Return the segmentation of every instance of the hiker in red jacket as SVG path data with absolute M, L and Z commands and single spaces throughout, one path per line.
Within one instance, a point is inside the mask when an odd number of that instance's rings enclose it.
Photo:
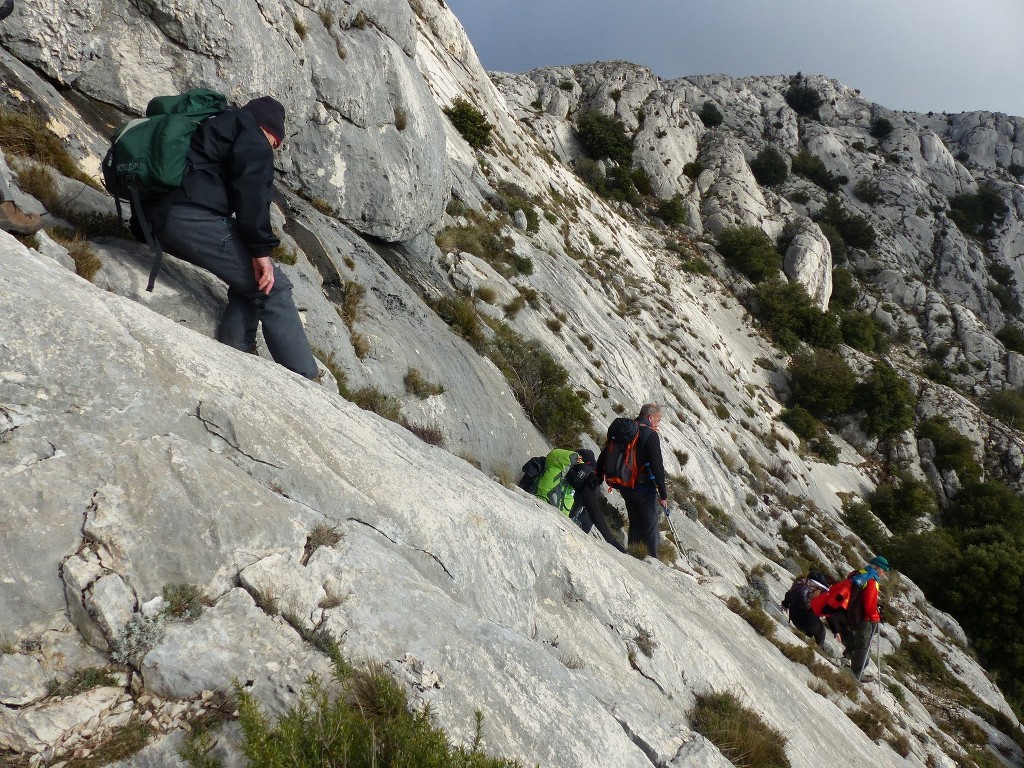
M 870 643 L 877 632 L 882 619 L 878 604 L 879 590 L 879 580 L 892 569 L 884 556 L 876 556 L 862 569 L 853 572 L 845 579 L 836 584 L 826 593 L 811 601 L 811 608 L 817 615 L 826 617 L 834 631 L 838 631 L 845 648 L 844 657 L 850 659 L 851 668 L 858 680 L 862 680 L 869 656 Z

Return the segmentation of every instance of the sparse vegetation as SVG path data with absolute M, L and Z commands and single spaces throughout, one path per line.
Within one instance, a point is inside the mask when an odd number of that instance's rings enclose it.
M 727 692 L 698 694 L 690 717 L 693 728 L 718 747 L 722 754 L 736 765 L 745 768 L 790 768 L 790 763 L 785 753 L 786 737 L 763 722 L 756 712 L 744 706 L 736 696 Z
M 417 368 L 409 368 L 403 380 L 406 392 L 422 399 L 441 394 L 445 391 L 443 386 L 438 384 L 432 383 L 425 379 L 421 371 Z
M 3 138 L 3 148 L 5 153 L 28 158 L 53 168 L 66 177 L 75 179 L 99 189 L 99 181 L 81 171 L 77 163 L 60 139 L 48 128 L 47 119 L 42 113 L 34 111 L 18 111 L 0 108 L 0 134 Z
M 108 668 L 88 667 L 75 671 L 70 677 L 63 681 L 51 680 L 48 685 L 48 695 L 55 697 L 62 697 L 73 696 L 97 687 L 112 686 L 116 687 L 120 685 Z
M 878 183 L 870 179 L 861 179 L 855 184 L 853 192 L 858 199 L 870 205 L 877 203 L 882 197 L 881 189 Z
M 513 393 L 531 421 L 545 436 L 552 445 L 579 445 L 581 433 L 585 434 L 592 429 L 592 419 L 586 407 L 586 400 L 569 385 L 569 373 L 537 340 L 525 340 L 505 325 L 498 323 L 494 327 L 494 338 L 488 346 L 487 353 L 504 375 Z
M 163 587 L 163 598 L 165 602 L 164 615 L 171 619 L 193 621 L 201 615 L 205 607 L 211 604 L 210 600 L 201 587 L 191 584 L 168 584 Z
M 430 707 L 412 711 L 404 689 L 390 677 L 383 665 L 373 663 L 357 668 L 337 657 L 335 661 L 334 684 L 329 686 L 314 678 L 298 703 L 273 723 L 253 695 L 240 686 L 236 688 L 240 724 L 244 738 L 243 751 L 251 768 L 275 768 L 286 764 L 295 768 L 318 768 L 327 764 L 360 768 L 374 766 L 449 766 L 453 768 L 514 768 L 518 763 L 485 755 L 481 750 L 483 739 L 483 715 L 477 710 L 475 737 L 469 746 L 454 746 L 445 733 L 433 726 Z

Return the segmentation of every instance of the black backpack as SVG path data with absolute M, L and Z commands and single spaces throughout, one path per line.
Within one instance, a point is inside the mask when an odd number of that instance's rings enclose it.
M 521 477 L 518 483 L 518 486 L 532 495 L 536 494 L 539 481 L 545 470 L 546 456 L 534 457 L 524 464 L 521 470 Z
M 606 482 L 611 487 L 632 489 L 641 479 L 642 465 L 638 465 L 638 453 L 643 437 L 641 428 L 636 420 L 624 417 L 614 419 L 607 432 L 607 440 L 604 450 L 605 457 L 604 472 Z

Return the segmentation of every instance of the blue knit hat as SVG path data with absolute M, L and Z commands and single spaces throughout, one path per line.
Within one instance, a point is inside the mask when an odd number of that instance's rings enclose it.
M 868 563 L 877 567 L 886 572 L 890 572 L 891 568 L 889 561 L 883 556 L 874 556 Z

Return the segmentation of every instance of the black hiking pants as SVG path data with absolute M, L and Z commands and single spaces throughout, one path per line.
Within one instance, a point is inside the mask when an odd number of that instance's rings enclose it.
M 653 489 L 649 491 L 642 489 L 621 489 L 621 493 L 625 503 L 629 521 L 628 544 L 641 543 L 646 545 L 650 556 L 657 558 L 659 542 L 659 519 L 660 515 L 657 492 Z
M 824 648 L 826 636 L 825 626 L 819 618 L 813 611 L 808 608 L 790 608 L 789 613 L 789 617 L 793 624 L 802 632 L 814 638 L 817 644 L 820 648 Z
M 576 490 L 576 499 L 582 502 L 584 508 L 578 519 L 579 524 L 585 533 L 589 533 L 592 527 L 596 527 L 606 542 L 620 551 L 626 551 L 616 535 L 611 531 L 600 503 L 600 491 L 595 487 L 588 485 Z
M 258 324 L 262 323 L 264 337 L 270 354 L 277 363 L 309 379 L 315 378 L 319 371 L 310 349 L 292 294 L 292 283 L 281 270 L 274 266 L 274 284 L 269 294 L 262 293 L 257 286 L 250 253 L 241 240 L 235 220 L 198 205 L 176 204 L 167 208 L 165 221 L 157 235 L 162 245 L 175 255 L 210 272 L 228 285 L 228 303 L 221 320 L 217 335 L 218 341 L 243 351 L 252 351 L 255 347 Z

